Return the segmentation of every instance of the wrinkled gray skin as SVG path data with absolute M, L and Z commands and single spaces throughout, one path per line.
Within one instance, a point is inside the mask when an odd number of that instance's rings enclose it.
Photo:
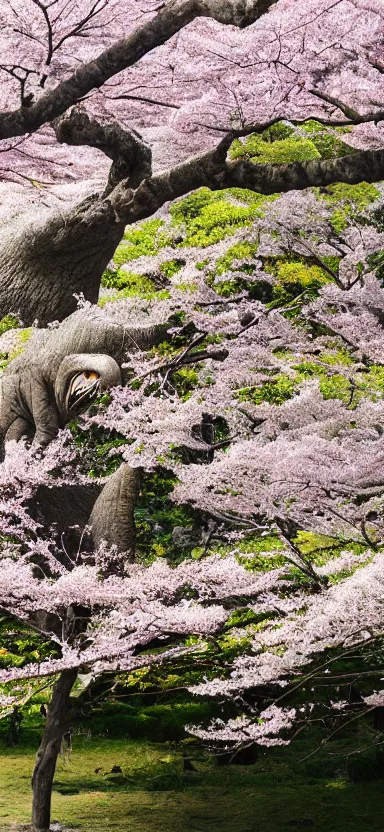
M 86 310 L 79 310 L 72 314 L 55 329 L 36 332 L 22 355 L 10 362 L 0 382 L 0 430 L 5 441 L 18 440 L 24 436 L 45 447 L 56 435 L 57 431 L 88 405 L 75 407 L 71 410 L 68 406 L 68 393 L 75 377 L 84 372 L 97 374 L 99 378 L 97 393 L 121 383 L 121 365 L 127 353 L 151 347 L 166 337 L 167 325 L 134 329 L 112 321 L 98 309 L 94 307 Z
M 96 548 L 104 541 L 110 546 L 115 546 L 118 552 L 126 552 L 128 560 L 133 561 L 135 553 L 135 533 L 134 508 L 140 489 L 140 469 L 132 469 L 124 462 L 120 467 L 109 479 L 95 503 L 89 519 L 93 541 Z

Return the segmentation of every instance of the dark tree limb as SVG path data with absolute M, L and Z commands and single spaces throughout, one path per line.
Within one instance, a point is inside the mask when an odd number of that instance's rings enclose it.
M 312 89 L 308 91 L 316 97 L 338 108 L 342 112 L 343 112 L 350 124 L 361 124 L 371 122 L 377 123 L 384 120 L 384 110 L 380 109 L 380 110 L 362 115 L 357 111 L 346 103 L 322 91 Z
M 103 125 L 88 116 L 84 109 L 74 108 L 66 115 L 54 121 L 52 125 L 58 142 L 76 146 L 87 145 L 99 149 L 112 160 L 105 196 L 124 178 L 131 188 L 136 188 L 145 177 L 150 177 L 152 173 L 152 153 L 150 148 L 135 130 L 125 130 L 117 123 Z
M 336 103 L 338 99 L 332 99 L 324 94 L 320 94 L 317 90 L 310 90 L 311 93 L 321 99 L 332 103 L 345 113 L 345 118 L 333 118 L 321 116 L 317 113 L 309 115 L 304 118 L 291 118 L 287 119 L 291 125 L 300 127 L 312 121 L 316 121 L 324 127 L 333 128 L 357 125 L 363 123 L 384 121 L 384 111 L 383 106 L 380 102 L 370 101 L 380 109 L 363 115 L 345 105 L 340 102 L 341 107 Z M 237 138 L 247 136 L 251 133 L 254 134 L 259 134 L 279 123 L 285 118 L 284 113 L 266 121 L 250 125 L 245 124 L 244 126 L 233 131 L 233 138 Z M 213 132 L 226 134 L 229 128 L 220 126 L 196 122 L 201 126 L 208 129 Z M 350 115 L 346 114 L 347 109 Z
M 220 144 L 219 148 L 192 159 L 148 180 L 144 180 L 134 193 L 123 181 L 109 196 L 117 216 L 129 224 L 151 215 L 166 202 L 172 200 L 200 187 L 205 186 L 214 190 L 232 187 L 247 188 L 266 195 L 293 190 L 300 190 L 310 187 L 323 187 L 336 182 L 355 184 L 364 181 L 372 183 L 384 180 L 384 149 L 356 152 L 334 159 L 305 161 L 279 165 L 259 164 L 241 160 L 227 161 L 223 159 L 223 149 Z

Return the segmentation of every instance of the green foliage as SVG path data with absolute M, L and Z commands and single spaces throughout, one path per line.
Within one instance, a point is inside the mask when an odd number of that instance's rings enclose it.
M 338 274 L 340 261 L 341 261 L 341 257 L 339 256 L 332 255 L 328 255 L 326 256 L 322 256 L 322 260 L 326 266 L 331 269 L 334 273 Z
M 350 380 L 343 375 L 334 370 L 335 365 L 354 366 L 351 358 L 343 349 L 332 353 L 323 352 L 318 358 L 323 362 L 329 364 L 330 370 L 314 361 L 305 361 L 293 366 L 298 381 L 310 378 L 316 378 L 319 382 L 319 389 L 325 399 L 337 398 L 354 407 L 363 399 L 369 399 L 373 401 L 381 400 L 384 395 L 384 368 L 380 365 L 373 365 L 365 371 L 356 373 L 353 378 L 353 388 Z
M 101 308 L 110 303 L 114 303 L 129 297 L 137 297 L 149 300 L 155 298 L 158 300 L 168 299 L 169 293 L 167 289 L 157 289 L 154 281 L 144 275 L 138 275 L 131 273 L 118 271 L 115 283 L 116 287 L 121 286 L 121 288 L 111 296 L 104 296 L 99 299 L 98 304 Z M 111 286 L 113 278 L 107 278 Z
M 245 241 L 234 244 L 235 245 L 229 247 L 225 254 L 216 261 L 215 272 L 218 276 L 229 270 L 234 262 L 253 258 L 257 255 L 258 244 Z M 238 268 L 246 273 L 252 273 L 253 267 L 244 263 Z
M 303 554 L 309 556 L 315 565 L 319 566 L 325 564 L 328 560 L 337 556 L 346 545 L 346 541 L 342 538 L 338 539 L 322 534 L 306 531 L 299 531 L 294 541 L 298 546 Z M 366 550 L 366 545 L 352 541 L 348 541 L 348 549 L 352 551 L 356 554 L 363 554 Z
M 291 125 L 283 121 L 279 121 L 269 127 L 260 134 L 266 142 L 274 142 L 283 140 L 291 138 L 295 132 L 295 128 Z
M 192 294 L 196 291 L 198 287 L 196 283 L 189 283 L 183 282 L 181 283 L 174 283 L 174 288 L 182 292 Z
M 338 135 L 350 132 L 344 128 L 335 128 L 329 129 L 314 120 L 309 120 L 299 128 L 309 134 L 312 142 L 318 151 L 322 159 L 328 159 L 341 157 L 356 152 L 355 148 L 352 147 L 341 140 Z
M 90 723 L 85 723 L 81 733 L 75 733 L 71 763 L 59 756 L 53 791 L 53 818 L 58 818 L 63 826 L 89 832 L 99 828 L 118 832 L 168 832 L 170 826 L 182 832 L 190 832 L 195 829 L 207 832 L 247 832 L 254 829 L 256 805 L 258 827 L 265 832 L 277 832 L 284 829 L 312 828 L 324 832 L 381 832 L 384 803 L 382 780 L 377 768 L 372 779 L 346 777 L 346 769 L 356 744 L 370 746 L 371 736 L 366 723 L 360 721 L 351 737 L 336 736 L 332 743 L 313 755 L 325 734 L 315 725 L 299 735 L 292 746 L 261 750 L 252 765 L 218 765 L 215 759 L 206 755 L 193 739 L 182 741 L 178 747 L 170 743 L 154 744 L 146 740 L 113 739 L 105 728 L 103 737 L 89 736 Z M 2 830 L 9 832 L 30 820 L 30 778 L 36 751 L 36 741 L 25 747 L 2 750 L 0 820 Z M 192 761 L 196 771 L 183 771 L 184 756 Z M 157 715 L 163 726 L 168 718 L 163 710 Z M 112 774 L 111 770 L 116 764 L 122 768 L 121 774 Z M 358 768 L 349 763 L 350 774 Z
M 293 136 L 283 139 L 271 142 L 265 141 L 262 135 L 254 134 L 247 138 L 243 143 L 241 140 L 235 140 L 230 150 L 230 154 L 233 159 L 240 158 L 246 158 L 256 164 L 284 164 L 299 161 L 306 161 L 321 158 L 320 153 L 311 139 L 300 138 Z
M 314 358 L 291 364 L 292 375 L 270 371 L 274 374 L 270 379 L 257 386 L 245 387 L 237 392 L 238 398 L 243 401 L 251 401 L 256 405 L 266 402 L 276 405 L 280 405 L 298 392 L 301 384 L 307 380 L 313 379 L 318 381 L 320 391 L 324 399 L 339 399 L 353 408 L 364 399 L 375 401 L 381 400 L 384 395 L 384 367 L 380 365 L 372 365 L 354 374 L 349 377 L 345 372 L 353 369 L 354 361 L 346 348 L 337 348 L 325 350 Z M 276 351 L 275 356 L 285 361 L 294 357 L 289 351 Z
M 175 702 L 146 705 L 140 697 L 125 703 L 112 697 L 100 707 L 92 710 L 91 720 L 83 722 L 85 728 L 90 727 L 93 734 L 107 734 L 111 737 L 119 738 L 124 736 L 131 739 L 146 739 L 156 743 L 180 741 L 187 736 L 185 724 L 197 723 L 209 719 L 215 712 L 215 706 L 211 703 L 203 701 Z
M 121 270 L 122 269 L 113 270 L 107 269 L 103 275 L 101 285 L 110 288 L 121 290 L 126 290 L 126 296 L 137 296 L 144 297 L 153 296 L 156 290 L 155 284 L 149 277 Z M 103 297 L 102 301 L 107 300 Z
M 269 197 L 244 189 L 236 188 L 214 191 L 204 187 L 199 189 L 182 200 L 170 206 L 170 212 L 174 225 L 185 225 L 185 236 L 182 243 L 183 246 L 208 246 L 234 233 L 237 228 L 251 224 L 253 219 L 263 215 L 263 205 L 273 200 L 275 196 Z
M 144 474 L 141 492 L 136 504 L 135 517 L 137 536 L 136 542 L 138 559 L 148 564 L 152 562 L 156 557 L 166 556 L 169 561 L 176 563 L 191 554 L 193 543 L 190 548 L 182 549 L 173 541 L 172 534 L 173 529 L 178 526 L 193 530 L 195 523 L 195 514 L 187 507 L 178 506 L 170 500 L 170 495 L 173 490 L 176 480 L 175 476 L 164 468 L 160 468 L 156 471 Z
M 121 457 L 118 451 L 119 447 L 125 445 L 129 444 L 129 440 L 121 436 L 115 431 L 105 429 L 100 426 L 92 424 L 84 428 L 80 418 L 72 421 L 68 426 L 71 432 L 75 442 L 79 449 L 79 463 L 82 471 L 93 478 L 102 476 L 106 476 L 114 472 L 121 465 Z
M 196 364 L 191 367 L 186 366 L 179 368 L 172 373 L 172 383 L 176 389 L 181 399 L 185 402 L 192 395 L 193 391 L 198 384 L 199 380 L 199 369 L 201 369 L 201 364 Z
M 384 251 L 380 251 L 367 256 L 367 262 L 370 268 L 376 270 L 376 278 L 380 281 L 382 286 L 384 285 Z
M 321 158 L 326 159 L 335 158 L 356 152 L 353 148 L 344 143 L 338 136 L 336 131 L 326 127 L 313 120 L 309 120 L 300 127 L 295 128 L 283 122 L 278 123 L 258 134 L 251 134 L 243 140 L 236 139 L 230 149 L 230 158 L 245 158 L 257 164 L 283 164 L 306 161 Z
M 24 329 L 18 329 L 15 342 L 12 348 L 7 352 L 0 352 L 0 373 L 5 370 L 9 362 L 23 353 L 26 345 L 30 338 L 33 332 L 33 328 L 28 328 Z M 18 322 L 13 323 L 14 317 L 12 316 L 6 316 L 3 320 L 5 327 L 4 332 L 8 331 L 9 329 L 18 328 Z M 11 325 L 8 327 L 8 319 L 12 319 Z
M 354 362 L 350 354 L 346 348 L 341 347 L 333 350 L 326 350 L 318 356 L 319 360 L 326 363 L 330 366 L 340 365 L 347 366 L 352 366 Z
M 347 227 L 349 219 L 358 220 L 361 213 L 373 202 L 381 195 L 379 191 L 374 185 L 362 182 L 356 185 L 350 185 L 343 183 L 337 183 L 320 189 L 318 188 L 314 189 L 319 198 L 325 199 L 330 206 L 335 206 L 331 217 L 331 223 L 336 232 L 341 232 Z
M 217 242 L 227 236 L 234 233 L 237 228 L 250 225 L 257 213 L 256 209 L 251 206 L 240 206 L 234 205 L 230 202 L 217 200 L 205 205 L 200 214 L 190 222 L 184 244 L 190 246 L 206 246 Z
M 248 279 L 255 272 L 255 266 L 246 260 L 251 260 L 257 255 L 258 243 L 244 241 L 231 246 L 224 255 L 217 260 L 214 269 L 208 270 L 207 275 L 207 284 L 214 287 L 217 294 L 223 297 L 227 297 L 247 289 L 249 297 L 268 303 L 273 298 L 273 286 L 267 281 L 263 279 L 258 280 Z M 232 267 L 236 272 L 236 276 L 231 276 Z M 227 275 L 225 279 L 216 279 L 225 274 Z M 245 273 L 243 278 L 240 274 Z
M 265 615 L 265 612 L 258 614 L 248 608 L 237 608 L 227 620 L 224 626 L 224 631 L 233 628 L 243 628 L 249 625 L 258 623 L 262 620 L 263 621 L 272 617 L 275 617 L 275 613 Z
M 280 374 L 261 384 L 262 385 L 244 388 L 238 391 L 237 396 L 242 401 L 249 401 L 257 405 L 267 401 L 270 404 L 279 405 L 292 397 L 297 386 L 292 378 L 285 374 Z
M 113 258 L 114 263 L 120 265 L 144 255 L 156 254 L 158 250 L 166 245 L 169 241 L 169 235 L 163 230 L 165 224 L 163 220 L 151 219 L 135 227 L 128 227 L 124 235 L 124 239 L 117 248 Z
M 173 259 L 168 261 L 163 262 L 160 266 L 160 270 L 167 278 L 171 278 L 179 271 L 180 271 L 185 264 L 184 260 L 177 259 Z
M 40 635 L 26 625 L 10 616 L 3 615 L 0 619 L 0 668 L 22 667 L 31 662 L 39 662 L 44 661 L 48 656 L 59 656 L 58 648 L 48 639 L 42 639 Z
M 279 302 L 279 305 L 285 305 L 301 295 L 303 302 L 315 297 L 319 289 L 327 283 L 333 280 L 319 265 L 311 265 L 308 261 L 303 258 L 291 256 L 282 258 L 265 258 L 263 264 L 265 271 L 274 274 L 276 279 L 273 289 L 273 300 Z
M 23 329 L 19 329 L 17 333 L 15 343 L 9 353 L 0 353 L 0 369 L 5 369 L 5 368 L 9 362 L 23 353 L 26 346 L 33 333 L 33 327 Z M 16 328 L 12 326 L 7 328 L 9 329 Z M 11 315 L 6 317 L 12 317 Z
M 298 378 L 304 380 L 309 378 L 316 377 L 319 381 L 319 387 L 324 399 L 332 399 L 337 398 L 342 400 L 348 404 L 351 393 L 350 381 L 341 374 L 335 372 L 329 373 L 314 362 L 307 361 L 293 366 L 297 372 Z
M 358 382 L 357 401 L 365 397 L 374 401 L 381 400 L 384 395 L 384 367 L 380 365 L 372 365 L 367 373 L 359 373 Z
M 8 314 L 0 320 L 0 336 L 2 335 L 7 331 L 11 329 L 20 327 L 20 322 L 17 317 L 11 314 Z
M 219 192 L 212 192 L 209 188 L 203 187 L 179 201 L 175 202 L 170 205 L 169 212 L 175 224 L 179 224 L 183 223 L 188 224 L 193 220 L 198 217 L 203 209 L 217 199 Z

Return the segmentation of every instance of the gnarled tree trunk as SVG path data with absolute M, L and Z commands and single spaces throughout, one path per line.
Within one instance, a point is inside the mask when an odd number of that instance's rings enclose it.
M 82 292 L 87 300 L 96 303 L 102 274 L 123 235 L 125 226 L 152 215 L 165 203 L 203 186 L 218 189 L 233 187 L 249 188 L 265 195 L 310 187 L 323 187 L 335 182 L 353 183 L 382 181 L 384 175 L 384 149 L 357 152 L 335 159 L 319 159 L 282 165 L 254 164 L 249 161 L 237 160 L 227 161 L 226 156 L 233 136 L 229 133 L 217 148 L 180 164 L 169 170 L 148 178 L 146 163 L 140 174 L 115 182 L 122 170 L 115 159 L 108 189 L 101 195 L 93 195 L 64 215 L 54 217 L 38 228 L 32 225 L 17 234 L 13 231 L 0 245 L 0 317 L 10 312 L 19 313 L 25 324 L 31 324 L 37 318 L 41 326 L 53 320 L 62 320 L 77 308 L 77 303 L 73 294 Z M 144 178 L 136 188 L 140 175 Z
M 93 303 L 97 302 L 101 277 L 117 246 L 124 233 L 124 222 L 118 219 L 109 199 L 94 195 L 64 214 L 51 217 L 41 224 L 33 223 L 23 227 L 10 228 L 0 247 L 0 318 L 11 312 L 19 314 L 25 325 L 30 325 L 37 319 L 41 326 L 55 320 L 62 320 L 77 308 L 76 294 L 83 293 L 86 299 Z
M 50 826 L 51 800 L 52 787 L 57 758 L 59 753 L 63 736 L 68 729 L 68 710 L 70 693 L 77 676 L 77 669 L 62 671 L 54 686 L 51 701 L 48 711 L 46 724 L 36 759 L 32 780 L 33 799 L 32 818 L 32 832 L 48 832 Z

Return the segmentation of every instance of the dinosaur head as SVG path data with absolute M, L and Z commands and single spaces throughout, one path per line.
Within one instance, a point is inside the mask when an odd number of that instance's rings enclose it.
M 115 360 L 108 355 L 98 354 L 72 354 L 65 357 L 62 361 L 56 376 L 54 387 L 55 397 L 61 423 L 64 424 L 86 409 L 100 393 L 114 386 L 121 384 L 121 371 Z

